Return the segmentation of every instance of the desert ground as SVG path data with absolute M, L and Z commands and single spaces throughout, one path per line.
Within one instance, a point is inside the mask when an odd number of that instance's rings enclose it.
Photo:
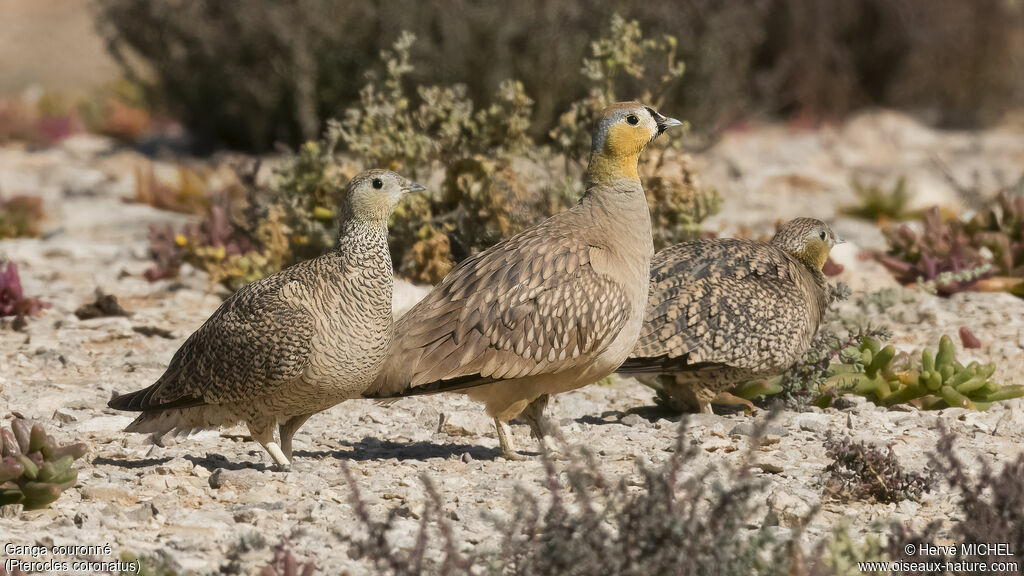
M 436 482 L 461 547 L 495 546 L 494 522 L 510 516 L 515 485 L 542 495 L 544 478 L 538 458 L 509 462 L 501 457 L 491 423 L 481 407 L 456 394 L 415 398 L 384 405 L 368 401 L 349 401 L 311 419 L 296 437 L 296 459 L 287 472 L 273 470 L 268 456 L 239 429 L 204 432 L 156 446 L 147 437 L 122 433 L 131 416 L 105 408 L 112 394 L 144 387 L 160 376 L 177 347 L 216 309 L 224 295 L 202 272 L 187 268 L 179 281 L 147 282 L 147 226 L 189 218 L 125 201 L 134 195 L 134 167 L 150 160 L 97 136 L 75 136 L 50 149 L 0 148 L 0 192 L 43 196 L 48 217 L 42 238 L 0 241 L 0 257 L 18 263 L 26 293 L 52 304 L 24 327 L 0 326 L 0 416 L 13 414 L 41 422 L 61 441 L 86 441 L 91 451 L 79 464 L 79 482 L 48 509 L 26 512 L 7 506 L 0 511 L 0 533 L 20 542 L 110 544 L 114 553 L 141 556 L 147 569 L 162 566 L 181 574 L 215 574 L 232 564 L 250 574 L 270 560 L 270 547 L 286 537 L 297 557 L 314 561 L 324 573 L 370 574 L 372 568 L 337 537 L 358 532 L 342 467 L 349 466 L 371 511 L 378 519 L 397 506 L 400 517 L 391 538 L 397 544 L 412 545 L 424 504 L 421 474 Z M 897 284 L 883 267 L 861 253 L 886 247 L 878 225 L 842 216 L 840 208 L 858 202 L 849 184 L 854 176 L 889 184 L 905 176 L 916 207 L 939 204 L 966 211 L 973 207 L 936 167 L 937 161 L 949 166 L 955 179 L 994 193 L 999 183 L 1016 181 L 1024 165 L 1024 124 L 1009 122 L 983 132 L 939 132 L 896 112 L 875 111 L 858 114 L 841 125 L 814 129 L 772 124 L 735 130 L 693 159 L 705 183 L 719 188 L 724 210 L 705 226 L 728 236 L 744 226 L 758 233 L 770 233 L 776 220 L 807 215 L 829 220 L 846 240 L 832 255 L 845 269 L 836 279 L 852 287 L 853 297 L 837 306 L 836 315 L 860 315 L 859 296 L 885 288 L 898 289 L 899 301 L 874 321 L 890 326 L 899 349 L 935 346 L 940 335 L 968 326 L 983 344 L 979 350 L 957 350 L 960 359 L 998 362 L 997 381 L 1024 385 L 1024 300 L 1005 293 L 960 293 L 948 299 Z M 920 526 L 955 515 L 955 498 L 941 488 L 916 502 L 838 504 L 822 498 L 825 434 L 848 429 L 853 438 L 891 444 L 907 469 L 922 470 L 943 425 L 957 433 L 960 455 L 999 464 L 1016 458 L 1024 445 L 1024 401 L 998 403 L 986 412 L 887 410 L 855 397 L 842 409 L 783 410 L 767 429 L 768 441 L 756 450 L 754 472 L 766 481 L 759 497 L 782 539 L 794 534 L 808 547 L 845 521 L 856 538 L 872 532 L 872 522 L 893 519 Z M 556 396 L 548 408 L 570 442 L 591 449 L 608 477 L 637 476 L 637 461 L 663 463 L 671 452 L 681 419 L 654 406 L 651 390 L 628 378 Z M 766 417 L 763 408 L 752 414 L 737 411 L 690 417 L 684 440 L 700 447 L 699 457 L 686 463 L 686 473 L 737 464 L 747 454 L 751 424 Z M 79 321 L 73 312 L 99 292 L 114 295 L 131 315 Z M 397 282 L 395 312 L 407 310 L 428 288 Z M 512 423 L 519 446 L 532 446 L 526 424 Z M 820 505 L 809 526 L 797 533 L 801 518 Z

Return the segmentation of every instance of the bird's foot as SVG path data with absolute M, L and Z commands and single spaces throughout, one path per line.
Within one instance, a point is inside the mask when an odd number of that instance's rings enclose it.
M 540 449 L 547 459 L 554 461 L 565 461 L 569 459 L 562 445 L 552 436 L 545 436 L 538 441 Z
M 522 461 L 528 459 L 516 450 L 511 431 L 507 423 L 497 418 L 494 418 L 495 427 L 503 457 L 507 460 L 514 461 Z
M 505 460 L 512 461 L 526 461 L 530 459 L 526 456 L 516 451 L 507 452 L 503 450 L 502 452 L 502 456 Z
M 266 449 L 275 462 L 275 469 L 281 471 L 287 470 L 290 466 L 290 462 L 276 442 L 268 442 L 266 445 Z
M 750 413 L 755 412 L 755 407 L 751 401 L 737 396 L 728 392 L 722 391 L 714 398 L 713 403 L 723 405 L 744 406 L 745 410 Z

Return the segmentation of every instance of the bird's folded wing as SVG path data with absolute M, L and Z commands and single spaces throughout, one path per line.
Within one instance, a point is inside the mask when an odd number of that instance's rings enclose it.
M 154 410 L 236 402 L 273 391 L 276 387 L 299 376 L 307 365 L 314 328 L 314 320 L 309 310 L 297 303 L 293 293 L 297 285 L 284 275 L 277 275 L 253 283 L 231 296 L 177 351 L 164 375 L 150 387 L 133 393 L 117 397 L 109 404 L 114 408 L 130 410 Z
M 619 372 L 684 371 L 701 368 L 709 363 L 744 368 L 759 368 L 788 353 L 794 343 L 787 340 L 786 335 L 804 330 L 808 320 L 806 296 L 801 292 L 798 264 L 768 244 L 725 240 L 677 245 L 656 256 L 652 264 L 652 275 L 645 321 L 633 352 Z
M 595 271 L 591 262 L 593 247 L 576 243 L 540 228 L 515 237 L 466 260 L 396 324 L 396 339 L 381 374 L 364 396 L 380 398 L 447 391 L 545 373 L 557 373 L 588 362 L 601 354 L 625 325 L 630 315 L 630 304 L 624 290 L 613 278 Z

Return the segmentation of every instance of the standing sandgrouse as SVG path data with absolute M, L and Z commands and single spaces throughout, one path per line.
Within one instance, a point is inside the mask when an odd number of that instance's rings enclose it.
M 649 210 L 638 174 L 638 158 L 647 144 L 670 127 L 681 123 L 635 101 L 606 107 L 595 126 L 585 192 L 578 205 L 460 262 L 432 291 L 396 324 L 396 337 L 381 374 L 364 395 L 378 399 L 458 390 L 483 403 L 495 422 L 504 457 L 518 458 L 505 422 L 523 412 L 538 438 L 550 430 L 542 412 L 548 395 L 571 390 L 594 382 L 613 372 L 632 350 L 643 319 L 650 262 L 653 251 Z
M 798 218 L 784 224 L 769 242 L 740 239 L 711 239 L 680 243 L 658 252 L 652 262 L 649 303 L 641 335 L 629 359 L 619 368 L 618 373 L 640 376 L 655 375 L 674 402 L 711 414 L 710 403 L 718 394 L 743 381 L 777 375 L 798 361 L 807 349 L 832 298 L 832 292 L 821 270 L 838 238 L 826 223 L 811 218 Z
M 177 351 L 163 376 L 150 387 L 112 399 L 110 408 L 143 412 L 125 431 L 162 435 L 172 431 L 185 434 L 195 429 L 246 423 L 254 440 L 260 443 L 279 466 L 289 466 L 293 435 L 310 416 L 358 395 L 375 379 L 392 338 L 392 309 L 393 271 L 387 243 L 387 221 L 401 196 L 424 188 L 388 170 L 370 170 L 357 175 L 347 186 L 339 213 L 339 235 L 333 250 L 317 258 L 300 263 L 248 285 L 232 295 Z M 274 428 L 280 426 L 280 446 L 274 442 Z

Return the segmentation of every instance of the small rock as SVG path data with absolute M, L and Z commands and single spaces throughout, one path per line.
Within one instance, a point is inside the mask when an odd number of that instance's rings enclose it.
M 76 431 L 82 433 L 88 432 L 101 433 L 115 433 L 121 431 L 135 419 L 131 417 L 114 415 L 112 416 L 104 416 L 91 418 L 78 424 L 75 428 Z
M 772 457 L 758 459 L 754 466 L 765 472 L 774 474 L 781 473 L 784 469 L 784 463 L 779 459 Z
M 96 290 L 96 298 L 93 302 L 81 305 L 75 312 L 75 316 L 82 320 L 105 317 L 118 316 L 130 316 L 131 314 L 122 307 L 115 296 L 106 294 L 99 290 Z
M 774 513 L 778 519 L 781 526 L 792 528 L 800 526 L 805 518 L 810 514 L 811 506 L 805 501 L 791 492 L 786 490 L 778 490 L 768 497 L 767 503 L 770 511 Z
M 459 411 L 457 412 L 449 412 L 442 415 L 441 420 L 439 424 L 438 431 L 456 437 L 465 437 L 482 436 L 490 429 L 491 421 L 479 413 L 467 411 Z
M 959 330 L 959 334 L 962 344 L 965 349 L 976 349 L 981 348 L 982 344 L 978 338 L 973 334 L 969 328 L 965 326 L 961 326 Z
M 22 504 L 10 504 L 8 505 L 0 506 L 0 518 L 6 519 L 17 518 L 20 513 L 22 512 L 23 506 Z
M 757 428 L 756 423 L 747 421 L 739 423 L 730 430 L 729 436 L 752 436 Z M 770 436 L 779 437 L 788 435 L 788 431 L 783 427 L 776 425 L 769 425 L 761 431 L 766 438 Z
M 210 487 L 217 489 L 228 487 L 240 492 L 244 492 L 256 487 L 264 484 L 263 474 L 256 470 L 248 468 L 233 470 L 219 468 L 209 476 L 209 483 Z
M 250 524 L 255 523 L 256 517 L 256 511 L 252 508 L 242 508 L 244 509 L 237 510 L 233 512 L 233 518 L 236 523 L 248 523 Z
M 78 417 L 71 411 L 65 408 L 59 408 L 53 412 L 52 419 L 64 424 L 78 421 Z
M 115 503 L 124 506 L 135 505 L 138 501 L 136 495 L 113 485 L 94 485 L 92 486 L 83 486 L 80 491 L 82 498 L 86 500 L 93 500 L 99 502 Z
M 154 509 L 151 503 L 145 502 L 138 506 L 125 510 L 123 513 L 126 518 L 137 523 L 143 523 L 153 518 L 154 514 Z
M 796 421 L 797 425 L 801 430 L 811 432 L 818 434 L 824 434 L 830 429 L 830 423 L 829 418 L 821 414 L 807 413 L 797 417 Z
M 721 450 L 725 452 L 732 452 L 737 450 L 737 448 L 729 439 L 715 437 L 710 437 L 701 445 L 706 451 L 711 452 Z
M 175 339 L 174 333 L 170 330 L 155 326 L 141 325 L 139 326 L 133 326 L 133 331 L 147 337 L 156 336 L 166 339 Z
M 910 500 L 903 500 L 897 504 L 897 511 L 902 514 L 906 515 L 908 517 L 915 517 L 922 506 L 917 502 Z
M 749 422 L 742 422 L 738 424 L 731 429 L 729 433 L 732 436 L 748 436 L 754 434 L 754 423 L 747 421 Z
M 83 511 L 79 511 L 74 515 L 73 521 L 74 525 L 78 528 L 83 528 L 89 523 L 91 519 L 89 515 Z
M 462 462 L 467 463 L 471 462 L 474 460 L 473 459 L 469 452 L 464 452 L 461 457 Z
M 648 424 L 648 421 L 638 415 L 634 413 L 633 414 L 629 414 L 620 419 L 620 423 L 626 426 L 633 427 Z

